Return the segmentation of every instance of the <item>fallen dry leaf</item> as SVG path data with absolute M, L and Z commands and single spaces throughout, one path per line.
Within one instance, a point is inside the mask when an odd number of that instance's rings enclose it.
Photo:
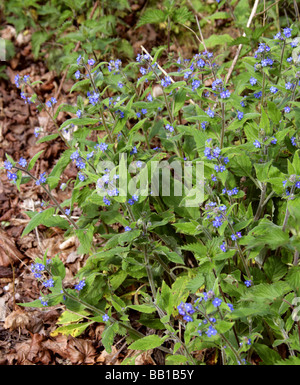
M 26 313 L 21 309 L 18 309 L 7 316 L 3 325 L 5 329 L 9 329 L 11 331 L 21 328 L 20 329 L 26 328 L 29 324 L 30 320 Z
M 138 355 L 135 360 L 135 365 L 156 365 L 154 361 L 151 356 L 152 352 L 153 354 L 153 349 L 150 350 L 146 351 L 145 351 Z
M 5 232 L 1 229 L 0 230 L 0 266 L 2 266 L 6 267 L 10 265 L 12 264 L 10 263 L 18 262 L 24 258 L 24 255 L 17 249 L 13 240 L 7 236 Z
M 102 351 L 100 355 L 98 356 L 96 361 L 99 363 L 101 363 L 107 365 L 112 365 L 116 364 L 117 355 L 118 351 L 115 347 L 116 346 L 112 346 L 112 350 L 109 354 L 106 350 Z
M 68 357 L 73 364 L 94 364 L 95 362 L 96 351 L 92 344 L 92 342 L 88 340 L 79 339 L 75 338 L 71 338 L 68 345 Z
M 42 343 L 44 348 L 49 350 L 65 359 L 68 357 L 68 349 L 67 351 L 68 345 L 68 337 L 60 334 L 54 339 L 48 339 Z

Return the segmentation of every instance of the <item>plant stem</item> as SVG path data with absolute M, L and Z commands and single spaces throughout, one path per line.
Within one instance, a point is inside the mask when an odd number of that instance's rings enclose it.
M 61 206 L 54 196 L 52 194 L 50 190 L 48 190 L 46 186 L 42 184 L 40 186 L 42 187 L 49 197 L 54 203 L 56 206 L 61 212 L 61 213 L 67 217 L 76 230 L 79 230 L 79 228 L 75 221 L 74 221 L 70 215 L 66 214 Z M 35 181 L 39 180 L 29 171 L 18 166 L 12 166 L 16 169 L 26 173 L 29 176 Z
M 287 204 L 284 220 L 282 228 L 282 231 L 285 231 L 287 224 L 290 214 L 288 208 L 288 201 Z M 290 195 L 292 196 L 295 190 L 295 184 L 294 184 L 291 189 Z
M 225 132 L 225 103 L 222 103 L 221 101 L 222 120 L 222 127 L 221 132 L 220 145 L 220 149 L 224 148 L 223 147 L 224 138 Z

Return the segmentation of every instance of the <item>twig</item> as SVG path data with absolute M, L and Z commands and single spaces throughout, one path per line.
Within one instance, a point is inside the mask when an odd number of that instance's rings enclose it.
M 225 83 L 228 83 L 233 71 L 236 64 L 242 48 L 244 44 L 240 44 L 238 47 L 237 52 L 234 58 L 231 66 L 228 71 Z M 251 13 L 246 26 L 249 28 L 255 15 L 259 2 L 259 0 L 255 0 Z M 246 36 L 245 31 L 242 36 Z
M 160 70 L 165 76 L 169 77 L 172 83 L 176 83 L 175 82 L 161 66 L 157 63 L 157 66 Z M 142 51 L 143 51 L 148 55 L 149 55 L 150 58 L 153 62 L 153 58 L 145 48 L 141 45 L 141 47 Z M 192 100 L 190 98 L 189 102 L 195 105 L 196 103 Z

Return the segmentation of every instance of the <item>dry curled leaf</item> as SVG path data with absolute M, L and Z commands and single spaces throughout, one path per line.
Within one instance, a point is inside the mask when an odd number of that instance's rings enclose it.
M 111 353 L 109 353 L 105 350 L 101 352 L 101 353 L 97 358 L 97 362 L 100 363 L 107 365 L 110 365 L 119 364 L 117 363 L 116 362 L 118 350 L 114 347 L 116 346 L 112 346 L 112 348 Z
M 11 331 L 21 328 L 20 329 L 26 328 L 29 324 L 30 320 L 26 313 L 21 309 L 18 309 L 7 316 L 3 325 L 5 329 L 9 329 Z
M 10 237 L 8 237 L 4 231 L 0 229 L 0 266 L 2 266 L 6 267 L 10 265 L 12 264 L 10 263 L 18 262 L 24 258 L 24 256 L 16 247 L 13 241 Z
M 136 357 L 135 361 L 135 365 L 156 365 L 151 355 L 153 353 L 153 349 L 149 349 L 151 350 L 145 351 L 143 352 Z
M 96 352 L 95 348 L 93 346 L 91 341 L 81 339 L 71 338 L 69 342 L 68 349 L 68 357 L 73 364 L 94 364 L 95 360 Z
M 65 359 L 68 358 L 68 337 L 60 334 L 54 339 L 48 339 L 42 343 L 44 348 L 49 350 Z

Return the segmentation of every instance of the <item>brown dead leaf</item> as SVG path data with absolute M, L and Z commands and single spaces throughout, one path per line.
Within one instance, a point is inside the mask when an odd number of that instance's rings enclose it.
M 7 316 L 3 325 L 5 329 L 9 329 L 11 331 L 21 328 L 20 329 L 28 328 L 26 327 L 28 326 L 30 321 L 29 318 L 25 312 L 21 309 L 16 309 L 18 310 L 14 311 Z
M 114 347 L 116 346 L 112 346 L 112 350 L 109 354 L 106 350 L 102 351 L 100 355 L 98 356 L 96 361 L 99 363 L 106 365 L 113 365 L 117 364 L 118 365 L 120 361 L 118 359 L 117 361 L 117 356 L 118 350 Z
M 156 364 L 152 358 L 151 355 L 153 353 L 153 349 L 146 351 L 141 353 L 141 354 L 136 357 L 135 361 L 135 365 L 156 365 Z
M 67 351 L 68 345 L 68 337 L 61 334 L 60 334 L 54 339 L 48 339 L 42 343 L 44 348 L 49 350 L 65 359 L 68 358 L 68 349 Z
M 71 338 L 68 345 L 68 357 L 73 364 L 94 364 L 95 361 L 96 351 L 92 344 L 92 342 L 88 340 L 79 339 L 75 338 Z
M 0 230 L 0 266 L 2 266 L 6 267 L 10 265 L 14 262 L 18 262 L 24 258 L 24 255 L 16 248 L 15 244 L 12 239 L 7 236 L 5 232 L 1 229 Z
M 45 337 L 39 334 L 33 334 L 30 345 L 30 348 L 27 357 L 28 360 L 33 362 L 35 363 L 37 362 L 37 358 L 42 352 L 43 351 L 42 346 L 41 344 L 44 338 Z

